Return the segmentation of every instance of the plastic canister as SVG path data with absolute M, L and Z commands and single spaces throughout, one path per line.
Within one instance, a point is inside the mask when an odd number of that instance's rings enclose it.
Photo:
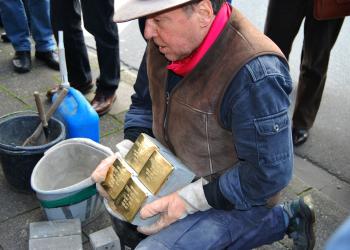
M 55 113 L 54 116 L 60 120 L 65 124 L 67 132 L 67 138 L 88 138 L 96 142 L 99 142 L 99 116 L 86 99 L 79 91 L 69 86 L 67 95 L 62 102 Z M 57 93 L 53 97 L 53 102 L 57 97 Z

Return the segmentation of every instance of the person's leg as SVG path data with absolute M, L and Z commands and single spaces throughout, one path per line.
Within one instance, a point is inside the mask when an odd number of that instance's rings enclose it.
M 277 44 L 288 59 L 291 49 L 293 41 L 299 29 L 303 19 L 305 16 L 305 0 L 270 0 L 269 2 L 267 14 L 264 31 L 266 35 L 270 38 Z
M 16 52 L 17 51 L 30 51 L 31 49 L 28 24 L 24 6 L 22 0 L 15 0 L 11 1 L 5 0 L 0 0 L 0 5 L 2 21 L 7 35 L 11 42 Z
M 112 0 L 101 1 L 97 0 L 82 0 L 82 8 L 85 28 L 94 36 L 96 43 L 97 53 L 100 71 L 100 75 L 96 81 L 97 88 L 95 97 L 91 102 L 92 106 L 101 117 L 110 110 L 116 98 L 115 92 L 118 87 L 120 78 L 120 71 L 119 48 L 118 33 L 117 24 L 112 21 L 114 10 L 114 1 Z
M 198 212 L 183 219 L 171 225 L 160 232 L 147 238 L 140 243 L 136 249 L 204 249 L 250 249 L 282 239 L 284 237 L 287 227 L 284 220 L 283 211 L 281 206 L 277 206 L 272 209 L 264 207 L 255 207 L 249 210 L 245 211 L 234 210 L 230 211 L 223 211 L 211 209 L 205 212 Z
M 30 15 L 32 36 L 36 44 L 36 51 L 46 52 L 47 51 L 51 51 L 56 49 L 56 44 L 54 39 L 52 35 L 53 35 L 50 21 L 50 0 L 28 0 L 28 6 Z
M 85 28 L 94 36 L 96 43 L 97 53 L 100 71 L 100 75 L 98 81 L 97 91 L 107 91 L 113 94 L 118 87 L 120 77 L 120 69 L 119 48 L 118 31 L 117 24 L 113 22 L 114 6 L 114 1 L 112 0 L 101 1 L 97 0 L 82 0 L 82 8 Z
M 58 31 L 61 30 L 64 32 L 64 41 L 66 60 L 69 81 L 72 86 L 83 92 L 87 91 L 92 88 L 91 81 L 92 83 L 91 71 L 89 63 L 87 51 L 84 40 L 83 32 L 81 26 L 81 8 L 78 0 L 51 0 L 51 22 L 56 41 L 58 41 Z
M 16 0 L 10 1 L 4 0 L 0 0 L 0 9 L 3 23 L 7 36 L 11 42 L 16 52 L 12 62 L 15 71 L 19 73 L 25 73 L 31 71 L 31 46 L 29 34 L 29 29 L 26 15 L 24 6 L 22 0 Z
M 297 97 L 293 117 L 293 127 L 301 129 L 309 130 L 312 126 L 315 120 L 320 104 L 325 83 L 330 55 L 331 50 L 335 43 L 341 28 L 344 19 L 339 19 L 320 21 L 313 18 L 313 1 L 309 0 L 309 5 L 304 28 L 304 41 L 301 60 L 301 64 L 299 82 L 297 93 Z

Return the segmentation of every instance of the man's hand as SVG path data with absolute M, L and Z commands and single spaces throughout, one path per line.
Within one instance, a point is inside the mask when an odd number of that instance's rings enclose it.
M 160 219 L 150 226 L 138 227 L 138 231 L 144 234 L 148 235 L 156 233 L 178 220 L 185 218 L 188 214 L 192 214 L 198 211 L 203 211 L 207 210 L 211 208 L 206 199 L 204 194 L 203 187 L 204 184 L 208 183 L 206 180 L 202 178 L 194 182 L 171 194 L 163 197 L 151 203 L 146 205 L 141 209 L 140 214 L 141 218 L 144 219 L 148 218 L 160 213 Z
M 110 199 L 109 195 L 108 194 L 105 190 L 100 183 L 104 181 L 108 172 L 109 168 L 113 165 L 114 161 L 117 159 L 118 155 L 118 153 L 115 154 L 110 156 L 101 161 L 94 171 L 91 176 L 91 178 L 96 184 L 96 188 L 100 195 L 104 197 L 105 198 Z
M 146 219 L 155 215 L 161 213 L 160 219 L 153 224 L 149 226 L 138 227 L 138 231 L 144 234 L 149 235 L 154 234 L 176 221 L 183 218 L 187 216 L 185 201 L 181 198 L 177 192 L 171 194 L 163 197 L 151 203 L 146 205 L 142 208 L 140 212 L 140 216 L 142 219 Z

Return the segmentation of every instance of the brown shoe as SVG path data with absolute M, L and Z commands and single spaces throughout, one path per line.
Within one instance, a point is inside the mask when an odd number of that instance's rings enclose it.
M 87 94 L 93 87 L 93 86 L 92 82 L 90 82 L 86 84 L 80 84 L 70 83 L 70 86 L 78 90 L 83 94 Z M 59 90 L 59 85 L 55 85 L 53 88 L 47 91 L 46 96 L 49 100 L 51 100 L 53 95 Z
M 93 107 L 98 114 L 100 116 L 101 116 L 107 113 L 112 107 L 112 106 L 116 99 L 116 95 L 115 93 L 106 95 L 107 94 L 101 91 L 96 91 L 96 94 L 94 98 L 91 102 L 92 107 Z

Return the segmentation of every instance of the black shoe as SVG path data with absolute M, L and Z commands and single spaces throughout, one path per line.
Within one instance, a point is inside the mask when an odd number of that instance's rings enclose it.
M 306 142 L 307 138 L 308 140 L 309 133 L 308 135 L 308 130 L 304 129 L 293 128 L 292 133 L 293 142 L 294 146 L 299 146 Z
M 55 70 L 59 70 L 59 61 L 57 53 L 54 51 L 48 51 L 44 52 L 36 51 L 35 57 L 40 60 L 44 62 L 47 66 Z
M 293 250 L 313 250 L 315 243 L 315 228 L 316 217 L 312 202 L 311 196 L 306 196 L 295 200 L 284 203 L 283 207 L 284 211 L 288 213 L 289 219 L 289 224 L 287 229 L 287 233 L 289 237 L 293 239 Z
M 12 63 L 14 67 L 15 72 L 21 73 L 25 73 L 30 71 L 31 69 L 31 55 L 30 51 L 16 51 L 15 54 L 14 59 L 13 57 Z
M 5 32 L 4 32 L 2 33 L 1 34 L 1 38 L 4 43 L 10 43 L 10 40 Z

